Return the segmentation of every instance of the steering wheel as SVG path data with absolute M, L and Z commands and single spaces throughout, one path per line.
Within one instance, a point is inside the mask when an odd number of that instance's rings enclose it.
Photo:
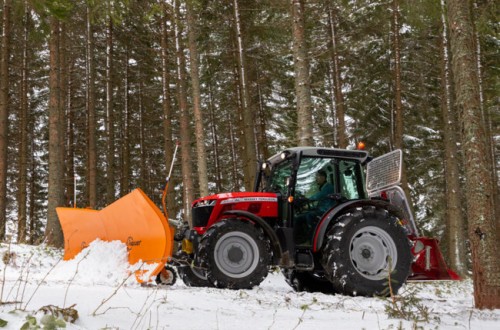
M 314 205 L 315 201 L 311 200 L 306 197 L 300 192 L 296 192 L 294 199 L 294 207 L 297 211 L 298 213 L 302 213 L 310 210 L 314 208 Z

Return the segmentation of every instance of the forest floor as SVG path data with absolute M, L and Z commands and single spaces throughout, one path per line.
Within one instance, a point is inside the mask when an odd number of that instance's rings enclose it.
M 401 290 L 396 302 L 386 298 L 370 298 L 294 292 L 287 284 L 279 271 L 271 272 L 261 285 L 251 290 L 232 290 L 186 287 L 180 279 L 172 286 L 140 286 L 130 274 L 131 266 L 127 261 L 126 246 L 119 242 L 94 242 L 74 260 L 61 261 L 62 251 L 42 246 L 0 244 L 0 277 L 1 285 L 0 324 L 6 329 L 21 329 L 26 322 L 30 322 L 32 330 L 65 323 L 67 329 L 303 329 L 500 329 L 500 310 L 478 310 L 473 307 L 473 290 L 471 280 L 407 283 Z M 75 319 L 73 323 L 60 321 L 64 318 Z

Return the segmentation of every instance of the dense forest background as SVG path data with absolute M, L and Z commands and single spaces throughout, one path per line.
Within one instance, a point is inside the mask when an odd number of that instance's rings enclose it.
M 189 203 L 197 196 L 218 192 L 251 189 L 257 159 L 264 159 L 284 148 L 299 145 L 353 148 L 361 140 L 374 156 L 402 147 L 405 160 L 405 185 L 411 197 L 418 224 L 423 233 L 442 239 L 444 250 L 454 268 L 465 267 L 453 262 L 457 246 L 464 251 L 466 220 L 464 199 L 463 118 L 455 106 L 449 35 L 446 1 L 431 0 L 318 0 L 312 1 L 286 0 L 150 0 L 5 0 L 1 2 L 2 31 L 0 78 L 0 240 L 8 234 L 20 242 L 39 243 L 57 222 L 53 208 L 60 205 L 101 208 L 139 186 L 158 204 L 176 143 L 181 148 L 171 181 L 168 203 L 171 216 L 189 218 Z M 474 26 L 475 68 L 479 84 L 481 121 L 484 125 L 489 173 L 497 190 L 500 148 L 498 1 L 476 0 L 469 2 Z

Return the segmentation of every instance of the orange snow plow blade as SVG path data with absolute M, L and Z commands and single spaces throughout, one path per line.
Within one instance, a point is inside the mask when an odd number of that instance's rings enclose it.
M 141 261 L 147 264 L 159 264 L 152 272 L 150 276 L 156 276 L 164 267 L 167 260 L 172 254 L 173 242 L 173 230 L 160 210 L 147 196 L 140 188 L 135 190 L 101 210 L 70 208 L 60 207 L 56 209 L 64 235 L 65 247 L 64 259 L 69 261 L 96 239 L 107 241 L 119 240 L 126 244 L 129 255 L 129 263 L 134 264 Z M 135 274 L 137 279 L 140 283 L 148 281 L 152 278 L 142 278 L 143 271 L 138 270 Z

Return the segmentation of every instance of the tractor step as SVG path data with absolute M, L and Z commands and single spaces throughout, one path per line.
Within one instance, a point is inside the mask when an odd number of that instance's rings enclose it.
M 306 249 L 308 250 L 297 250 L 296 255 L 295 265 L 295 269 L 300 270 L 304 270 L 309 271 L 314 269 L 314 258 L 312 253 L 310 249 Z

